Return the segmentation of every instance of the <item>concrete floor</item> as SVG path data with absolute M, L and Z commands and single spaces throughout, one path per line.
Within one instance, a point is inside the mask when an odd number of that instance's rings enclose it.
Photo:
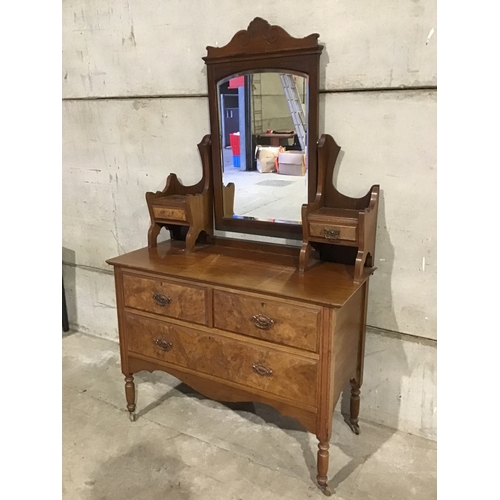
M 261 173 L 257 171 L 247 171 L 233 167 L 231 149 L 226 147 L 223 151 L 224 170 L 223 179 L 224 186 L 233 181 L 235 185 L 234 214 L 241 216 L 252 217 L 265 220 L 278 220 L 301 223 L 301 210 L 302 204 L 307 203 L 307 175 L 303 176 L 282 175 L 277 173 Z
M 142 372 L 136 375 L 138 420 L 132 424 L 125 408 L 124 383 L 119 364 L 119 348 L 115 342 L 83 334 L 70 332 L 63 336 L 63 499 L 68 500 L 267 500 L 280 499 L 299 500 L 325 497 L 315 485 L 317 441 L 314 436 L 306 432 L 292 419 L 283 417 L 272 408 L 258 404 L 225 405 L 205 399 L 168 374 Z M 329 478 L 334 500 L 399 500 L 414 499 L 431 500 L 436 498 L 436 443 L 361 420 L 361 435 L 353 435 L 337 411 L 334 418 L 334 434 L 331 441 Z

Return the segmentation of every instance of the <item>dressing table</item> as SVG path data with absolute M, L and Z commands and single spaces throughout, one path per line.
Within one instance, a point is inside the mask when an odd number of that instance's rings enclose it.
M 362 383 L 368 285 L 372 271 L 374 245 L 362 249 L 370 255 L 360 263 L 357 259 L 363 238 L 352 219 L 352 214 L 366 209 L 372 214 L 363 222 L 370 226 L 369 236 L 375 238 L 377 204 L 372 195 L 357 200 L 341 195 L 324 197 L 325 185 L 331 184 L 338 151 L 331 136 L 318 137 L 319 81 L 319 60 L 322 49 L 317 34 L 295 39 L 283 29 L 256 18 L 221 48 L 207 47 L 207 69 L 211 134 L 200 142 L 202 170 L 201 191 L 191 190 L 163 191 L 147 197 L 159 206 L 173 206 L 167 196 L 182 193 L 205 200 L 199 206 L 209 223 L 196 225 L 197 242 L 185 234 L 190 215 L 170 219 L 166 211 L 162 212 L 161 226 L 152 210 L 148 246 L 106 261 L 114 267 L 122 371 L 125 377 L 126 401 L 131 420 L 135 420 L 135 395 L 134 374 L 140 371 L 162 370 L 174 376 L 205 396 L 223 402 L 251 401 L 264 403 L 295 419 L 318 438 L 317 481 L 324 494 L 329 494 L 327 475 L 333 411 L 345 386 L 351 386 L 350 427 L 357 435 L 360 393 Z M 232 78 L 244 76 L 246 84 L 241 92 L 241 103 L 250 118 L 240 125 L 243 153 L 251 158 L 251 136 L 259 134 L 259 124 L 251 112 L 263 96 L 256 96 L 257 83 L 284 72 L 306 79 L 307 92 L 304 100 L 307 129 L 307 187 L 302 183 L 304 203 L 292 192 L 288 219 L 263 215 L 245 197 L 245 188 L 256 180 L 257 187 L 271 175 L 252 171 L 237 171 L 228 183 L 230 167 L 224 167 L 222 138 L 221 85 Z M 298 245 L 271 244 L 251 240 L 253 234 L 298 240 Z M 343 210 L 347 210 L 351 222 L 348 240 L 343 241 L 341 231 L 333 238 L 335 224 L 342 226 Z M 247 239 L 232 239 L 212 234 L 212 219 L 216 231 L 244 233 Z M 324 223 L 327 230 L 318 237 L 310 236 L 307 227 Z M 170 240 L 157 243 L 156 238 L 162 227 L 170 232 Z M 314 219 L 314 213 L 323 206 L 324 217 Z M 329 209 L 336 210 L 336 220 L 328 220 Z M 332 207 L 338 202 L 347 206 Z

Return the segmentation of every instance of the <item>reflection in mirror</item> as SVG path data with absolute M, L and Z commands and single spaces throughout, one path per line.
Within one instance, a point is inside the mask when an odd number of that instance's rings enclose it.
M 307 109 L 308 87 L 307 77 L 276 72 L 263 72 L 235 75 L 218 82 L 219 118 L 223 172 L 222 178 L 223 212 L 225 218 L 239 218 L 301 224 L 301 207 L 307 200 Z

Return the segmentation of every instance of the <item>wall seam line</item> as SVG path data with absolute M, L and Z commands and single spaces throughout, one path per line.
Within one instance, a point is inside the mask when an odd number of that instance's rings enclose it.
M 203 93 L 201 94 L 168 94 L 146 95 L 120 96 L 95 96 L 73 97 L 63 97 L 61 101 L 89 101 L 112 100 L 126 100 L 149 99 L 175 99 L 198 98 L 208 98 L 208 93 Z M 321 94 L 352 93 L 392 92 L 411 91 L 437 91 L 437 86 L 423 86 L 403 87 L 389 87 L 367 88 L 330 89 L 332 90 L 325 89 L 318 92 Z
M 433 347 L 437 347 L 437 340 L 426 337 L 422 337 L 408 333 L 389 330 L 375 326 L 367 325 L 367 331 L 384 337 L 393 338 L 419 344 Z M 62 264 L 69 267 L 77 268 L 89 271 L 113 276 L 114 272 L 110 270 L 70 262 L 62 261 Z
M 421 337 L 417 335 L 397 331 L 389 330 L 375 326 L 367 325 L 367 331 L 384 337 L 392 338 L 402 340 L 427 346 L 437 348 L 437 340 L 427 337 Z

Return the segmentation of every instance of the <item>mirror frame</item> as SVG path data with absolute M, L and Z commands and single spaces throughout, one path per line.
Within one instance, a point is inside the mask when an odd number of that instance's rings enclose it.
M 211 131 L 215 224 L 216 230 L 295 239 L 302 239 L 302 223 L 277 223 L 270 221 L 223 217 L 222 180 L 223 171 L 218 93 L 218 82 L 233 75 L 252 72 L 267 72 L 271 71 L 295 73 L 309 78 L 307 125 L 307 145 L 308 203 L 312 202 L 316 194 L 317 172 L 317 143 L 319 136 L 319 78 L 320 66 L 319 61 L 323 46 L 318 44 L 319 34 L 314 33 L 302 38 L 294 38 L 279 26 L 270 24 L 262 18 L 257 17 L 249 25 L 247 29 L 238 31 L 227 45 L 220 47 L 207 46 L 207 56 L 203 58 L 207 66 L 210 126 Z

